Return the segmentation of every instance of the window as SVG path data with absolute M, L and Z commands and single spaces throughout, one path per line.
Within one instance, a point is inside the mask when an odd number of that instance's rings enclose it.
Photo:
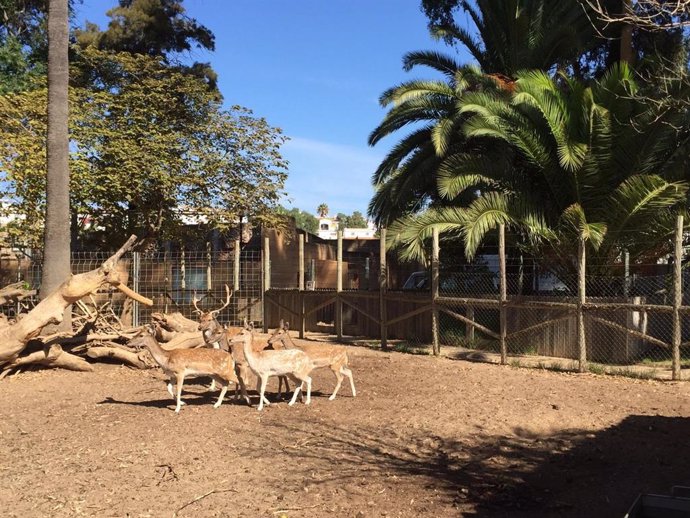
M 320 228 L 320 230 L 329 230 L 329 224 L 327 223 L 321 223 Z

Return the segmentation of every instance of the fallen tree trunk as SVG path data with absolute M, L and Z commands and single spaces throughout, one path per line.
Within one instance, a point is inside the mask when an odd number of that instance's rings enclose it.
M 110 358 L 115 359 L 141 369 L 146 369 L 152 367 L 144 360 L 144 355 L 148 353 L 143 351 L 138 353 L 131 352 L 120 348 L 110 347 L 97 346 L 88 348 L 87 355 L 91 359 Z
M 169 351 L 175 349 L 188 349 L 202 347 L 206 344 L 200 331 L 196 331 L 194 332 L 190 332 L 178 333 L 173 339 L 166 343 L 161 344 L 162 348 Z
M 169 313 L 162 313 L 156 312 L 151 315 L 152 320 L 170 331 L 178 332 L 188 332 L 197 331 L 199 327 L 199 323 L 186 317 L 179 312 Z
M 93 367 L 81 357 L 69 353 L 63 350 L 59 344 L 54 344 L 41 351 L 37 351 L 26 356 L 18 358 L 8 364 L 3 366 L 6 370 L 0 375 L 0 379 L 12 370 L 28 365 L 40 365 L 57 368 L 61 368 L 78 371 L 92 371 Z
M 17 282 L 6 286 L 0 290 L 0 305 L 6 304 L 10 302 L 16 302 L 28 297 L 33 296 L 37 293 L 36 290 L 29 290 L 25 288 L 25 284 L 22 282 Z
M 136 240 L 136 236 L 131 236 L 129 240 L 114 254 L 103 263 L 98 269 L 72 276 L 68 279 L 27 314 L 13 324 L 0 323 L 0 364 L 14 363 L 17 356 L 26 346 L 29 340 L 36 337 L 47 324 L 58 324 L 62 321 L 64 310 L 69 306 L 84 297 L 95 292 L 103 285 L 112 285 L 130 297 L 146 305 L 153 305 L 153 301 L 134 292 L 123 284 L 116 266 L 118 261 L 133 245 Z M 29 355 L 20 359 L 24 363 L 32 363 L 25 360 L 33 355 Z M 88 365 L 83 359 L 79 360 Z M 63 355 L 59 354 L 57 358 Z

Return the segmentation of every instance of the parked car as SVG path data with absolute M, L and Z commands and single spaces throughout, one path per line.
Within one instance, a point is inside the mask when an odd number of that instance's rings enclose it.
M 496 293 L 498 289 L 498 283 L 496 274 L 484 267 L 475 267 L 469 266 L 465 271 L 457 272 L 440 272 L 439 291 L 446 294 L 477 294 Z M 431 281 L 429 272 L 425 271 L 418 271 L 412 273 L 403 285 L 402 289 L 408 291 L 423 291 L 430 290 L 431 286 Z

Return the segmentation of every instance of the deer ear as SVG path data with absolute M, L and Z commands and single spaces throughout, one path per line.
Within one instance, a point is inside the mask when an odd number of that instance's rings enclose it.
M 284 325 L 284 327 L 283 327 L 286 331 L 289 330 L 289 322 L 285 322 Z
M 283 328 L 284 326 L 284 321 L 282 318 L 279 323 L 279 328 Z

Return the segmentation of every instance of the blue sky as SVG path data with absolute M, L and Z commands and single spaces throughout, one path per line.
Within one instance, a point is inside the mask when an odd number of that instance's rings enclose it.
M 319 203 L 327 203 L 332 214 L 359 211 L 365 214 L 372 192 L 371 175 L 395 140 L 390 138 L 372 148 L 367 145 L 367 137 L 386 113 L 378 104 L 378 96 L 389 87 L 414 78 L 435 77 L 433 71 L 421 69 L 408 74 L 401 69 L 402 57 L 408 51 L 437 49 L 451 54 L 455 52 L 430 38 L 418 0 L 184 0 L 189 15 L 208 27 L 216 36 L 216 52 L 192 51 L 190 59 L 210 62 L 219 75 L 219 86 L 227 105 L 239 104 L 253 110 L 255 115 L 265 117 L 270 124 L 281 128 L 291 140 L 281 150 L 290 163 L 286 189 L 290 199 L 283 205 L 315 213 Z M 87 19 L 103 27 L 109 22 L 105 12 L 116 4 L 116 0 L 85 0 L 78 6 L 77 21 Z

